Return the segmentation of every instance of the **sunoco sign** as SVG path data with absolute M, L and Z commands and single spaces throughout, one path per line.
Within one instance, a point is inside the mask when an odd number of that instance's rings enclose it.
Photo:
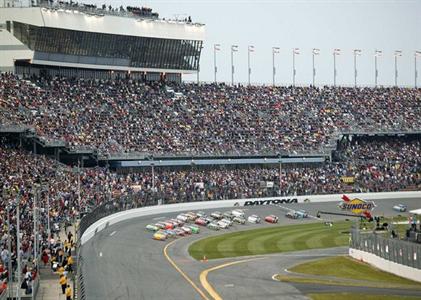
M 245 201 L 243 206 L 257 206 L 274 205 L 285 204 L 298 203 L 298 199 L 296 198 L 287 198 L 285 199 L 264 200 Z

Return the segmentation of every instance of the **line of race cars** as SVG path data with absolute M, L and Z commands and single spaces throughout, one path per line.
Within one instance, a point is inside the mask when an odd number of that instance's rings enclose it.
M 198 234 L 200 231 L 200 227 L 205 227 L 211 230 L 227 229 L 235 224 L 244 225 L 247 223 L 254 224 L 262 223 L 261 217 L 255 214 L 246 217 L 244 211 L 240 209 L 235 209 L 223 213 L 219 211 L 215 211 L 207 215 L 204 211 L 181 213 L 175 218 L 170 219 L 152 224 L 148 224 L 145 229 L 150 232 L 154 233 L 152 237 L 155 240 L 159 240 L 163 241 L 169 238 L 180 236 L 185 236 L 191 234 Z M 304 210 L 296 211 L 289 210 L 286 214 L 286 217 L 295 219 L 308 217 L 308 213 Z M 265 222 L 274 224 L 279 222 L 279 218 L 275 215 L 269 215 L 263 218 Z

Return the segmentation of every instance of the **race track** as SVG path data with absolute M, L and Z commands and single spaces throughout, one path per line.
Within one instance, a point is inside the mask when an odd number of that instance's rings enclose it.
M 347 247 L 314 250 L 268 255 L 263 258 L 247 257 L 214 260 L 202 262 L 192 259 L 187 252 L 188 247 L 193 241 L 211 235 L 266 226 L 275 226 L 270 224 L 250 225 L 235 225 L 230 230 L 211 231 L 203 228 L 200 234 L 163 242 L 151 240 L 152 234 L 145 231 L 145 226 L 177 215 L 178 214 L 166 214 L 138 218 L 113 225 L 99 232 L 81 248 L 83 259 L 82 270 L 84 275 L 86 299 L 161 299 L 212 299 L 219 295 L 222 299 L 308 299 L 303 295 L 309 292 L 331 290 L 309 285 L 283 283 L 273 281 L 271 276 L 295 264 L 314 258 L 347 253 Z M 419 208 L 421 201 L 416 199 L 403 199 L 399 201 L 389 200 L 376 201 L 375 214 L 389 216 L 399 214 L 391 209 L 393 205 L 399 203 L 407 204 L 409 210 Z M 318 221 L 313 219 L 303 220 L 291 220 L 284 217 L 284 211 L 272 206 L 250 208 L 245 211 L 247 216 L 254 213 L 263 216 L 272 214 L 279 215 L 279 225 L 295 224 Z M 337 202 L 323 203 L 289 204 L 288 207 L 294 209 L 303 208 L 315 216 L 318 210 L 337 211 Z M 223 265 L 235 261 L 241 261 L 251 259 L 234 265 Z M 343 219 L 337 215 L 328 218 L 334 220 Z M 216 294 L 209 293 L 209 286 Z M 218 265 L 219 269 L 209 270 Z M 204 272 L 207 276 L 203 282 Z M 337 292 L 337 286 L 332 291 Z

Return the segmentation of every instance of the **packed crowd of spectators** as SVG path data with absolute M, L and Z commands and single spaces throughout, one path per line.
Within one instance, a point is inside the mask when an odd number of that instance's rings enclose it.
M 421 140 L 405 140 L 397 138 L 384 141 L 370 141 L 362 140 L 346 143 L 341 148 L 338 161 L 310 166 L 296 166 L 283 165 L 281 177 L 278 166 L 250 166 L 246 168 L 173 169 L 163 168 L 156 168 L 154 181 L 150 169 L 134 173 L 118 174 L 104 168 L 91 168 L 81 169 L 65 165 L 41 155 L 34 155 L 24 150 L 19 150 L 15 144 L 1 140 L 0 155 L 0 191 L 1 195 L 0 210 L 0 253 L 1 257 L 0 270 L 7 270 L 10 258 L 16 268 L 16 215 L 17 199 L 20 199 L 21 254 L 24 260 L 30 261 L 33 254 L 33 208 L 36 193 L 40 225 L 40 245 L 48 245 L 61 225 L 68 223 L 76 216 L 88 209 L 92 209 L 111 199 L 117 199 L 123 196 L 130 200 L 129 207 L 136 207 L 155 204 L 160 200 L 166 203 L 274 196 L 287 196 L 352 192 L 371 192 L 421 189 Z M 8 253 L 7 216 L 9 209 L 10 229 L 12 240 L 12 253 Z M 52 236 L 47 235 L 47 216 L 49 212 Z M 342 180 L 343 176 L 354 177 L 354 183 L 347 183 Z M 80 172 L 80 185 L 77 183 Z
M 22 124 L 33 126 L 38 134 L 53 139 L 65 140 L 72 146 L 88 146 L 104 152 L 146 152 L 156 154 L 177 154 L 181 153 L 196 154 L 245 154 L 316 151 L 330 145 L 331 139 L 340 132 L 360 130 L 368 132 L 398 130 L 406 131 L 421 130 L 421 89 L 384 88 L 304 87 L 238 87 L 210 84 L 205 85 L 183 84 L 170 88 L 160 83 L 146 83 L 133 80 L 98 80 L 36 79 L 32 82 L 19 79 L 13 75 L 2 74 L 0 78 L 0 124 Z

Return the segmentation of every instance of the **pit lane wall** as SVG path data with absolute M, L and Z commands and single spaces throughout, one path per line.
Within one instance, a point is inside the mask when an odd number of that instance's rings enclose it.
M 124 211 L 112 214 L 101 219 L 92 224 L 85 230 L 80 238 L 81 246 L 88 241 L 98 232 L 111 225 L 134 218 L 151 215 L 188 211 L 223 208 L 235 208 L 270 205 L 286 205 L 296 203 L 309 203 L 332 202 L 340 202 L 343 194 L 333 194 L 329 195 L 296 196 L 282 197 L 260 198 L 224 200 L 183 203 L 143 207 Z M 364 193 L 346 194 L 351 198 L 361 198 L 365 200 L 379 200 L 386 199 L 395 200 L 406 198 L 417 198 L 421 199 L 421 190 L 414 192 L 393 192 L 371 193 Z
M 376 255 L 375 254 L 356 249 L 350 248 L 349 251 L 349 255 L 355 259 L 369 264 L 383 271 L 391 273 L 396 275 L 402 277 L 419 282 L 421 282 L 421 270 L 413 267 L 411 267 L 387 260 Z

